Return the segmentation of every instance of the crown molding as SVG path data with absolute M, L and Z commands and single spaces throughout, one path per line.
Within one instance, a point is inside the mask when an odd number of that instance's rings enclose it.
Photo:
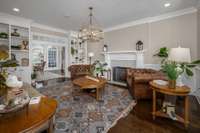
M 58 32 L 66 34 L 70 33 L 66 31 L 61 29 L 49 26 L 37 23 L 32 23 L 31 26 L 32 27 L 38 28 L 46 30 L 55 31 L 53 32 Z
M 200 10 L 200 2 L 199 0 L 197 6 L 198 10 Z
M 104 28 L 104 32 L 108 32 L 121 29 L 129 27 L 143 24 L 150 23 L 163 20 L 176 17 L 178 16 L 182 16 L 183 15 L 192 13 L 197 12 L 197 8 L 193 7 L 189 8 L 188 8 L 181 10 L 180 10 L 173 12 L 168 13 L 153 17 L 149 17 L 141 19 L 126 23 L 118 25 L 105 29 Z
M 21 17 L 16 16 L 5 13 L 0 12 L 0 22 L 2 23 L 6 23 L 7 24 L 19 26 L 30 27 L 30 25 L 33 21 L 34 20 L 28 19 Z

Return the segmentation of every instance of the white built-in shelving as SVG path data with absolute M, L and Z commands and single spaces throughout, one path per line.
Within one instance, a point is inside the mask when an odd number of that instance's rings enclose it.
M 69 49 L 70 55 L 70 65 L 77 64 L 87 64 L 87 42 L 85 42 L 79 39 L 77 35 L 78 34 L 73 33 L 75 34 L 71 34 L 70 37 L 69 42 L 70 46 L 69 44 L 70 47 Z

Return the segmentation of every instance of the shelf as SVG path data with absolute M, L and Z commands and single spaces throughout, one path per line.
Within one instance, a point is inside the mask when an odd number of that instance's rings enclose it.
M 19 50 L 11 49 L 11 52 L 24 52 L 28 53 L 30 51 L 28 50 Z
M 0 41 L 9 41 L 9 39 L 0 38 Z
M 25 40 L 29 41 L 29 38 L 25 36 L 18 36 L 20 37 L 15 36 L 11 36 L 11 39 L 14 40 Z
M 167 114 L 161 111 L 157 111 L 153 113 L 152 114 L 158 117 L 161 117 L 171 119 Z M 177 119 L 176 121 L 183 123 L 185 122 L 183 118 L 176 114 L 175 115 Z M 188 124 L 188 121 L 187 122 Z

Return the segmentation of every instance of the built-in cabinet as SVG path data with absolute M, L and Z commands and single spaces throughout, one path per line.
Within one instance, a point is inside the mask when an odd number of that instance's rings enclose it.
M 87 64 L 87 42 L 85 42 L 79 39 L 77 33 L 71 33 L 69 36 L 69 45 L 70 43 L 69 47 L 70 59 L 69 58 L 70 62 L 70 65 L 77 64 Z
M 18 62 L 19 66 L 15 68 L 10 68 L 9 67 L 8 72 L 16 75 L 23 81 L 26 82 L 31 83 L 31 72 L 30 53 L 29 51 L 30 47 L 30 27 L 31 21 L 29 20 L 20 20 L 5 14 L 0 14 L 0 61 L 4 61 L 10 59 L 16 59 Z
M 10 50 L 9 52 L 10 46 L 9 31 L 9 26 L 8 24 L 0 23 L 0 61 L 2 61 L 6 60 L 10 58 Z

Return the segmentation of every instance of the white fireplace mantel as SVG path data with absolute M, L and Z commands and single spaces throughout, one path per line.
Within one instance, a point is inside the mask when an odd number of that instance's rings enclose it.
M 132 66 L 138 68 L 144 68 L 144 54 L 146 50 L 139 51 L 133 50 L 135 51 L 115 51 L 105 52 L 101 53 L 105 56 L 105 62 L 109 65 L 107 66 L 111 68 L 112 66 L 111 61 L 113 60 L 118 61 L 116 60 L 123 61 L 121 60 L 128 61 L 134 61 L 136 62 L 136 66 Z

